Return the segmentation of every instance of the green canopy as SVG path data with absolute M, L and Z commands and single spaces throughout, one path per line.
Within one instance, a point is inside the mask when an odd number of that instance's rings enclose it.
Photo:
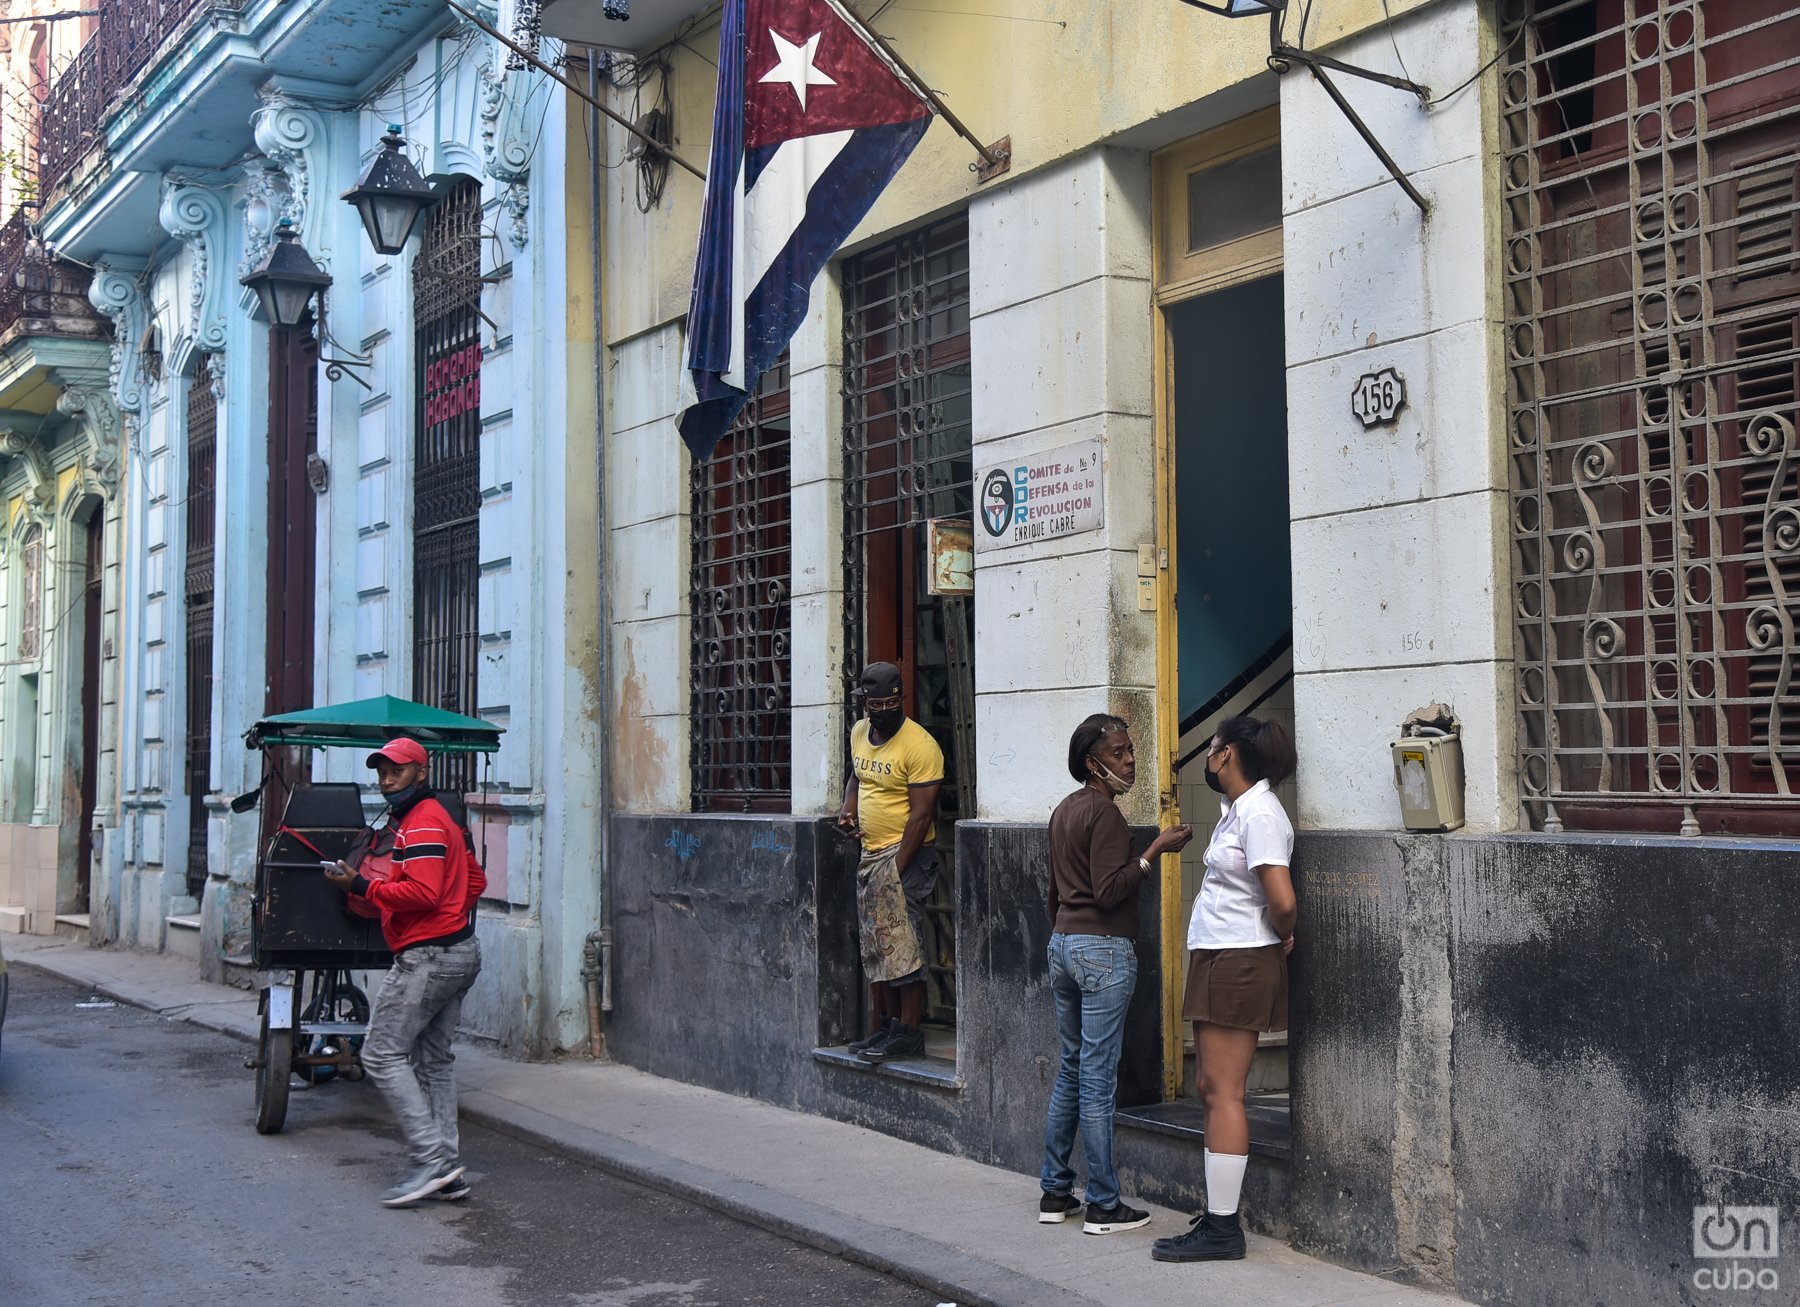
M 253 749 L 270 745 L 321 747 L 379 746 L 400 735 L 416 739 L 432 752 L 461 753 L 489 753 L 497 751 L 502 728 L 481 719 L 450 712 L 384 694 L 378 697 L 277 715 L 260 720 L 245 733 L 246 744 Z

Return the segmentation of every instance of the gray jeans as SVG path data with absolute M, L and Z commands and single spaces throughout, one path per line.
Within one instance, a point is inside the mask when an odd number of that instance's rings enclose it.
M 396 956 L 374 999 L 368 1032 L 361 1051 L 362 1065 L 392 1107 L 413 1163 L 421 1166 L 459 1158 L 457 1103 L 451 1047 L 464 996 L 481 970 L 479 942 L 472 938 L 449 946 L 418 946 Z

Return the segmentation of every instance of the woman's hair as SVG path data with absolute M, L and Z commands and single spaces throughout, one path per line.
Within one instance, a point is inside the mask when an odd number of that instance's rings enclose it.
M 1278 785 L 1294 773 L 1297 763 L 1295 747 L 1289 733 L 1279 722 L 1259 719 L 1245 715 L 1226 719 L 1216 728 L 1215 737 L 1221 744 L 1235 746 L 1245 774 L 1252 782 L 1266 780 L 1271 786 Z
M 1069 745 L 1068 766 L 1070 774 L 1078 783 L 1086 784 L 1091 776 L 1085 766 L 1085 761 L 1099 744 L 1103 736 L 1114 731 L 1129 731 L 1129 725 L 1124 719 L 1110 714 L 1096 713 L 1083 720 L 1072 734 Z

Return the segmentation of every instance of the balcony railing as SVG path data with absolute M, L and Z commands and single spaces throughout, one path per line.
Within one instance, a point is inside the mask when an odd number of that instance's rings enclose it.
M 237 9 L 240 0 L 93 0 L 98 13 L 95 31 L 72 64 L 53 80 L 42 116 L 42 180 L 47 190 L 60 185 L 98 137 L 113 101 L 155 54 L 164 41 L 200 9 Z
M 23 324 L 22 334 L 103 340 L 110 334 L 110 324 L 93 307 L 86 296 L 92 275 L 84 268 L 49 258 L 38 244 L 31 240 L 23 211 L 19 211 L 0 228 L 0 343 L 14 334 L 14 327 Z

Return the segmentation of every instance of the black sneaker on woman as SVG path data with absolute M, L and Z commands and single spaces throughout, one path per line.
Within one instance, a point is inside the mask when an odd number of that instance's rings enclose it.
M 1083 1203 L 1071 1194 L 1056 1194 L 1044 1193 L 1041 1198 L 1038 1219 L 1040 1223 L 1062 1223 L 1070 1216 L 1082 1211 Z
M 1153 1260 L 1169 1262 L 1184 1262 L 1243 1259 L 1246 1254 L 1246 1240 L 1236 1212 L 1228 1214 L 1205 1213 L 1192 1219 L 1190 1230 L 1183 1235 L 1156 1240 L 1152 1247 Z
M 1104 1235 L 1142 1227 L 1151 1221 L 1149 1212 L 1130 1207 L 1121 1200 L 1108 1207 L 1103 1208 L 1091 1203 L 1087 1205 L 1083 1228 L 1085 1234 Z

